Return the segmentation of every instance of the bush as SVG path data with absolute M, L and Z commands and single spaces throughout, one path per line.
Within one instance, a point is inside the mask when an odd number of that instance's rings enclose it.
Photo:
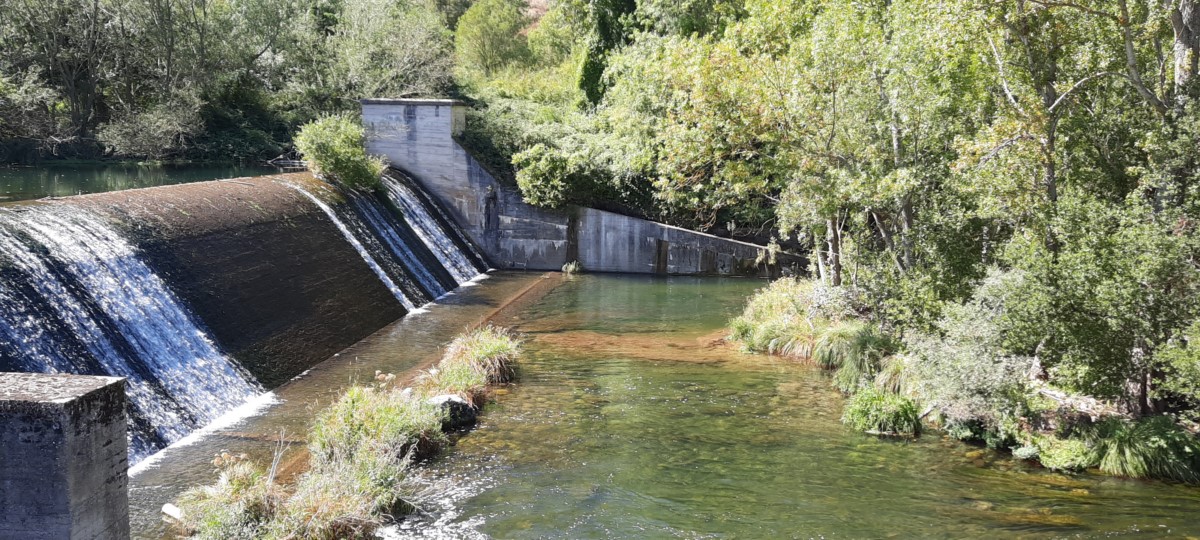
M 847 425 L 858 430 L 872 433 L 917 436 L 921 430 L 921 423 L 915 402 L 905 397 L 881 392 L 869 387 L 864 387 L 851 397 L 846 405 L 842 420 Z
M 1050 436 L 1036 438 L 1035 443 L 1038 459 L 1044 467 L 1054 470 L 1065 471 L 1076 471 L 1086 469 L 1096 465 L 1096 454 L 1093 448 L 1085 441 L 1074 438 L 1061 438 Z
M 793 278 L 784 278 L 775 281 L 752 296 L 742 314 L 731 322 L 732 338 L 748 350 L 798 357 L 807 357 L 813 354 L 816 342 L 833 324 L 858 317 L 864 310 L 854 290 L 843 287 L 827 287 L 813 280 L 801 280 Z
M 437 367 L 426 374 L 418 383 L 418 387 L 423 395 L 430 397 L 442 394 L 456 394 L 478 408 L 485 398 L 488 385 L 507 383 L 516 377 L 515 362 L 521 351 L 520 341 L 507 330 L 491 326 L 486 327 L 458 336 L 448 347 Z
M 421 457 L 432 455 L 447 442 L 441 430 L 442 414 L 439 408 L 426 404 L 423 400 L 401 392 L 370 387 L 357 386 L 351 388 L 333 405 L 321 412 L 313 426 L 310 442 L 314 463 L 321 464 L 354 458 L 360 451 L 360 445 L 369 445 L 390 450 L 398 460 L 410 451 Z
M 392 449 L 373 447 L 361 447 L 352 458 L 321 463 L 301 478 L 294 493 L 270 525 L 268 535 L 275 538 L 301 538 L 317 540 L 360 539 L 376 538 L 375 533 L 384 521 L 384 516 L 407 514 L 414 508 L 404 500 L 403 494 L 408 460 L 395 460 Z
M 1192 483 L 1200 482 L 1200 442 L 1195 436 L 1179 426 L 1168 416 L 1154 416 L 1135 421 L 1111 419 L 1098 426 L 1094 442 L 1100 469 L 1109 474 L 1134 478 L 1156 478 L 1169 479 Z
M 223 454 L 214 461 L 220 475 L 216 484 L 189 489 L 179 497 L 179 506 L 183 512 L 183 520 L 179 525 L 194 538 L 206 540 L 255 540 L 263 537 L 263 530 L 285 500 L 285 494 L 262 469 L 247 461 L 244 456 L 233 456 Z
M 191 138 L 201 130 L 201 123 L 198 113 L 201 105 L 195 96 L 181 96 L 141 111 L 127 111 L 99 128 L 97 138 L 119 155 L 161 159 L 183 151 Z
M 386 167 L 386 163 L 381 158 L 366 155 L 363 128 L 348 115 L 333 115 L 314 121 L 302 127 L 295 138 L 295 146 L 304 156 L 313 172 L 356 189 L 368 190 L 377 188 L 380 184 L 380 177 Z
M 514 0 L 480 0 L 472 5 L 458 21 L 455 37 L 455 51 L 460 65 L 490 75 L 507 65 L 528 58 L 529 53 L 524 37 L 520 33 L 529 21 L 521 11 L 521 4 Z

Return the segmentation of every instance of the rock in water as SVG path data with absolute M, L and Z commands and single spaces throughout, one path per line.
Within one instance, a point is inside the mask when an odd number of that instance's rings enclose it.
M 458 395 L 445 394 L 428 399 L 428 403 L 440 407 L 444 413 L 442 429 L 447 431 L 465 428 L 474 425 L 477 420 L 477 409 Z

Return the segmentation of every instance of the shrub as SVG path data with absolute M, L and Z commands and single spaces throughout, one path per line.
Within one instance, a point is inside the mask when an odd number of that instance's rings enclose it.
M 748 350 L 805 358 L 813 354 L 816 342 L 833 324 L 857 317 L 863 310 L 855 291 L 842 287 L 826 287 L 815 281 L 784 278 L 775 281 L 752 296 L 742 314 L 731 322 L 732 338 L 740 343 Z
M 263 530 L 285 499 L 285 495 L 269 475 L 242 457 L 223 454 L 214 461 L 219 473 L 218 481 L 213 485 L 189 489 L 180 496 L 179 505 L 184 514 L 180 526 L 195 538 L 206 540 L 254 540 L 263 537 Z
M 521 351 L 519 340 L 507 330 L 491 326 L 487 326 L 459 336 L 451 342 L 438 366 L 425 375 L 417 384 L 423 395 L 456 394 L 478 407 L 485 397 L 488 385 L 510 382 L 516 375 L 515 362 Z
M 524 38 L 520 32 L 527 25 L 528 19 L 521 11 L 521 4 L 514 0 L 481 0 L 473 4 L 459 19 L 455 35 L 455 52 L 461 66 L 480 71 L 484 76 L 489 75 L 509 64 L 524 60 L 530 55 Z
M 842 421 L 852 428 L 870 433 L 918 436 L 921 430 L 921 423 L 916 405 L 911 399 L 901 396 L 880 392 L 870 387 L 863 387 L 847 401 Z
M 358 455 L 361 445 L 370 444 L 391 451 L 398 460 L 411 451 L 423 457 L 432 454 L 446 442 L 445 435 L 441 432 L 442 414 L 440 409 L 406 393 L 361 386 L 348 389 L 340 399 L 317 417 L 309 440 L 314 462 L 319 465 L 353 458 Z
M 353 188 L 367 190 L 380 186 L 380 177 L 386 167 L 384 160 L 366 154 L 363 128 L 348 115 L 331 115 L 302 126 L 295 138 L 295 145 L 308 162 L 310 169 L 330 180 L 337 181 Z
M 1036 438 L 1035 443 L 1038 458 L 1042 465 L 1049 469 L 1063 471 L 1076 471 L 1086 469 L 1096 465 L 1096 455 L 1094 449 L 1085 441 L 1074 438 L 1060 438 L 1052 436 Z
M 396 460 L 392 449 L 375 447 L 373 443 L 357 450 L 352 458 L 325 462 L 317 465 L 311 474 L 304 475 L 297 484 L 296 489 L 269 528 L 269 536 L 277 538 L 301 538 L 319 540 L 357 539 L 376 538 L 375 532 L 383 523 L 384 516 L 408 513 L 413 508 L 405 502 L 403 496 L 407 459 Z
M 1135 421 L 1111 419 L 1098 426 L 1094 441 L 1100 469 L 1109 474 L 1137 478 L 1153 477 L 1194 483 L 1200 481 L 1200 443 L 1195 436 L 1179 426 L 1168 416 L 1154 416 Z

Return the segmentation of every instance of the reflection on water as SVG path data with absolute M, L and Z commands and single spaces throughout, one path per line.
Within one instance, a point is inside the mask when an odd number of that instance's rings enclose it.
M 930 433 L 914 443 L 883 440 L 849 431 L 840 424 L 841 400 L 821 371 L 769 357 L 743 355 L 713 342 L 713 336 L 760 282 L 747 280 L 658 279 L 587 275 L 559 288 L 510 323 L 531 337 L 520 383 L 502 391 L 478 428 L 460 440 L 450 453 L 422 471 L 428 483 L 442 494 L 425 505 L 429 515 L 404 522 L 392 536 L 443 538 L 577 538 L 1008 537 L 1183 536 L 1200 534 L 1200 488 L 1087 475 L 1062 476 Z
M 55 164 L 51 163 L 34 167 L 0 167 L 0 202 L 104 192 L 219 179 L 262 175 L 278 173 L 281 169 L 265 166 L 226 164 L 141 165 L 134 163 L 97 163 Z

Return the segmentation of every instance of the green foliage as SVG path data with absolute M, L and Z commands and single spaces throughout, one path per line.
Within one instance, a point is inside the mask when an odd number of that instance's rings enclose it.
M 115 154 L 156 159 L 162 159 L 186 150 L 190 140 L 200 129 L 199 107 L 195 100 L 185 98 L 178 101 L 161 103 L 143 112 L 132 111 L 102 126 L 98 131 L 97 138 L 112 149 Z
M 25 140 L 42 155 L 96 157 L 96 149 L 139 157 L 236 160 L 273 157 L 280 154 L 299 125 L 324 115 L 355 110 L 357 98 L 444 94 L 450 90 L 453 67 L 451 36 L 436 5 L 429 1 L 361 0 L 254 0 L 195 3 L 189 0 L 65 1 L 0 2 L 0 46 L 5 52 L 0 68 L 0 141 Z M 456 7 L 445 4 L 446 20 L 453 18 Z
M 1052 436 L 1039 437 L 1035 442 L 1038 459 L 1042 465 L 1049 469 L 1063 471 L 1078 471 L 1093 467 L 1097 465 L 1096 451 L 1086 441 L 1074 438 L 1065 439 Z
M 445 444 L 446 440 L 441 431 L 441 410 L 415 397 L 398 392 L 370 387 L 356 386 L 346 391 L 339 400 L 319 414 L 310 433 L 310 446 L 315 463 L 322 464 L 353 458 L 360 452 L 362 445 L 369 445 L 402 456 L 411 451 L 429 455 Z
M 226 453 L 214 460 L 219 476 L 216 484 L 189 489 L 181 495 L 178 501 L 184 517 L 182 527 L 191 533 L 191 537 L 203 540 L 255 540 L 263 537 L 265 528 L 285 500 L 284 493 L 264 471 L 247 461 L 244 456 L 231 456 Z
M 913 436 L 920 435 L 921 423 L 916 405 L 911 399 L 901 396 L 877 391 L 869 387 L 864 387 L 850 397 L 846 404 L 842 419 L 843 423 L 857 430 L 875 433 Z
M 490 76 L 509 64 L 525 61 L 529 54 L 526 39 L 520 32 L 529 22 L 521 11 L 522 4 L 514 0 L 478 0 L 459 19 L 455 35 L 455 52 L 461 67 L 480 72 L 485 76 Z
M 369 190 L 378 187 L 380 183 L 380 177 L 387 165 L 380 159 L 366 154 L 363 128 L 352 117 L 345 115 L 337 115 L 323 118 L 305 125 L 296 136 L 295 141 L 296 147 L 308 162 L 310 169 L 315 173 L 357 189 Z
M 417 386 L 425 396 L 434 396 L 444 394 L 454 394 L 463 398 L 476 407 L 481 406 L 485 399 L 488 386 L 510 382 L 516 375 L 516 360 L 522 352 L 519 339 L 507 330 L 489 325 L 458 336 L 448 346 L 441 361 L 418 381 Z
M 1094 444 L 1100 470 L 1110 474 L 1135 478 L 1161 478 L 1193 483 L 1200 482 L 1200 442 L 1196 436 L 1177 425 L 1171 418 L 1164 416 L 1154 416 L 1135 421 L 1112 419 L 1100 425 L 1095 435 Z

